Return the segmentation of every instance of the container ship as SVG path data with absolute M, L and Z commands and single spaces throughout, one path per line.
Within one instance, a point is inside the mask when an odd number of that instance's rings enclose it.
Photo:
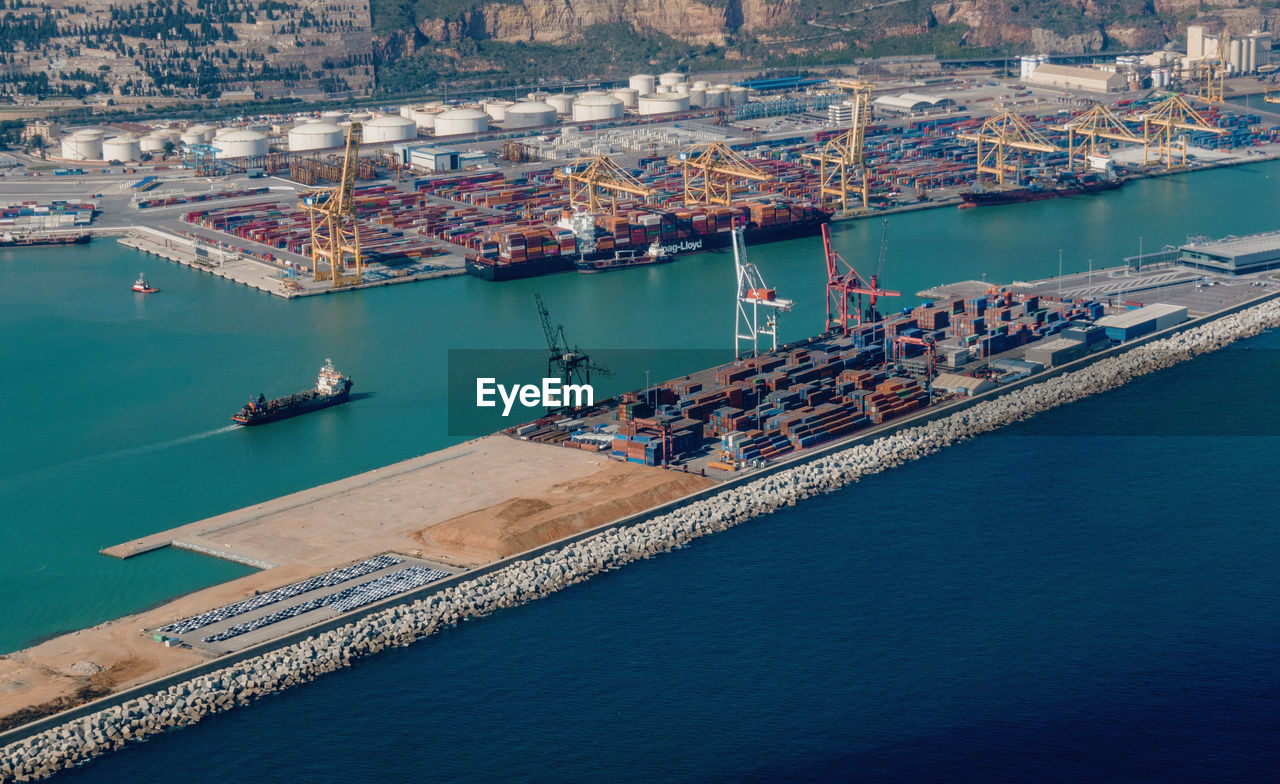
M 678 209 L 636 209 L 612 215 L 585 216 L 566 210 L 555 226 L 505 226 L 492 233 L 466 261 L 466 270 L 471 274 L 486 280 L 501 281 L 572 270 L 597 271 L 660 263 L 681 255 L 729 247 L 733 226 L 744 226 L 746 241 L 753 244 L 816 235 L 831 214 L 811 205 L 779 200 L 736 202 L 733 207 L 701 206 Z
M 71 235 L 36 236 L 17 236 L 5 231 L 0 237 L 0 247 L 16 247 L 49 246 L 84 244 L 90 241 L 91 235 L 87 233 Z
M 972 190 L 959 193 L 962 201 L 958 208 L 968 208 L 1026 202 L 1081 195 L 1090 195 L 1118 189 L 1124 185 L 1124 179 L 1104 179 L 1092 174 L 1070 175 L 1049 183 L 1034 183 L 1030 186 L 1008 189 Z
M 348 402 L 352 383 L 351 379 L 335 370 L 331 360 L 326 360 L 318 375 L 316 387 L 293 395 L 268 401 L 261 395 L 253 399 L 231 418 L 234 422 L 247 426 L 263 424 L 295 416 Z

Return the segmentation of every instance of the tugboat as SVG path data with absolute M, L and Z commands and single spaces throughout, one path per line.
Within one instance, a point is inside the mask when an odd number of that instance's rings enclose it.
M 151 286 L 145 278 L 144 274 L 140 273 L 139 277 L 132 286 L 132 291 L 147 294 L 159 292 L 159 289 Z
M 262 394 L 250 400 L 240 411 L 231 417 L 234 422 L 247 426 L 263 424 L 348 402 L 352 383 L 351 379 L 335 370 L 331 360 L 326 359 L 318 375 L 316 387 L 296 394 L 268 401 Z

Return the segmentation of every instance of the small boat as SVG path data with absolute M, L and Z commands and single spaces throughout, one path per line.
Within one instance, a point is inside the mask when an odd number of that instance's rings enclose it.
M 139 277 L 132 287 L 132 291 L 146 294 L 155 293 L 160 290 L 151 286 L 142 273 L 141 272 Z

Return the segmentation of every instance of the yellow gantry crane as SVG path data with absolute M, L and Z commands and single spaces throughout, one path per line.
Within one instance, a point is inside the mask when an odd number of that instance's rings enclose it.
M 856 90 L 853 97 L 854 113 L 852 127 L 846 132 L 826 142 L 819 152 L 805 154 L 804 159 L 817 162 L 819 174 L 819 201 L 826 201 L 826 197 L 834 197 L 842 212 L 848 212 L 850 191 L 861 193 L 862 208 L 867 209 L 869 205 L 869 172 L 865 162 L 864 151 L 865 134 L 870 115 L 870 103 L 869 92 Z M 860 86 L 867 83 L 854 82 Z M 836 80 L 844 83 L 850 80 Z
M 1157 153 L 1156 162 L 1164 161 L 1167 169 L 1186 165 L 1187 155 L 1187 145 L 1184 133 L 1175 140 L 1175 131 L 1198 131 L 1223 135 L 1227 130 L 1212 126 L 1178 94 L 1171 94 L 1168 98 L 1149 108 L 1141 116 L 1143 127 L 1144 164 L 1150 163 L 1150 149 L 1155 146 Z M 1180 160 L 1175 164 L 1175 156 L 1180 152 Z
M 1020 178 L 1020 162 L 1011 162 L 1011 158 L 1017 157 L 1015 151 L 1055 152 L 1059 149 L 1042 135 L 1033 129 L 1018 115 L 1007 112 L 988 118 L 977 132 L 957 134 L 959 139 L 975 142 L 977 147 L 977 172 L 980 180 L 983 174 L 994 174 L 998 184 L 1004 185 L 1006 173 Z
M 1074 166 L 1078 156 L 1082 165 L 1087 165 L 1088 156 L 1097 154 L 1100 148 L 1105 152 L 1110 148 L 1109 141 L 1117 141 L 1125 143 L 1140 144 L 1144 141 L 1132 133 L 1122 120 L 1103 104 L 1098 103 L 1086 112 L 1061 125 L 1052 126 L 1053 130 L 1066 132 L 1068 136 L 1068 166 Z M 1104 140 L 1100 145 L 1098 140 Z
M 302 194 L 298 206 L 310 215 L 311 253 L 315 281 L 332 279 L 334 288 L 361 283 L 363 262 L 361 251 L 354 193 L 362 128 L 359 122 L 352 122 L 347 133 L 345 151 L 339 185 L 333 188 L 318 190 Z M 346 260 L 349 255 L 353 257 L 354 275 L 346 275 Z
M 710 144 L 696 146 L 668 157 L 668 163 L 681 168 L 684 187 L 684 201 L 686 205 L 704 204 L 730 206 L 732 201 L 734 184 L 742 181 L 771 182 L 774 177 L 760 169 L 719 140 Z
M 592 213 L 608 212 L 616 214 L 619 203 L 625 196 L 633 196 L 647 202 L 655 193 L 606 155 L 579 159 L 564 166 L 553 174 L 555 179 L 568 182 L 570 205 L 575 208 L 582 208 Z

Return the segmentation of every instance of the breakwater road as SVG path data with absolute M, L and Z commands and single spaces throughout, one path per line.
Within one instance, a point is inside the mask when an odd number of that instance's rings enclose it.
M 250 702 L 264 695 L 305 682 L 387 648 L 405 645 L 465 620 L 542 597 L 604 571 L 676 548 L 698 537 L 723 530 L 802 499 L 841 488 L 868 475 L 932 453 L 954 443 L 1105 390 L 1280 325 L 1280 302 L 1272 300 L 1136 347 L 1127 352 L 977 404 L 930 422 L 793 466 L 655 516 L 502 563 L 409 604 L 389 607 L 347 624 L 126 701 L 48 729 L 7 746 L 0 753 L 0 781 L 34 781 L 86 761 L 96 755 Z

